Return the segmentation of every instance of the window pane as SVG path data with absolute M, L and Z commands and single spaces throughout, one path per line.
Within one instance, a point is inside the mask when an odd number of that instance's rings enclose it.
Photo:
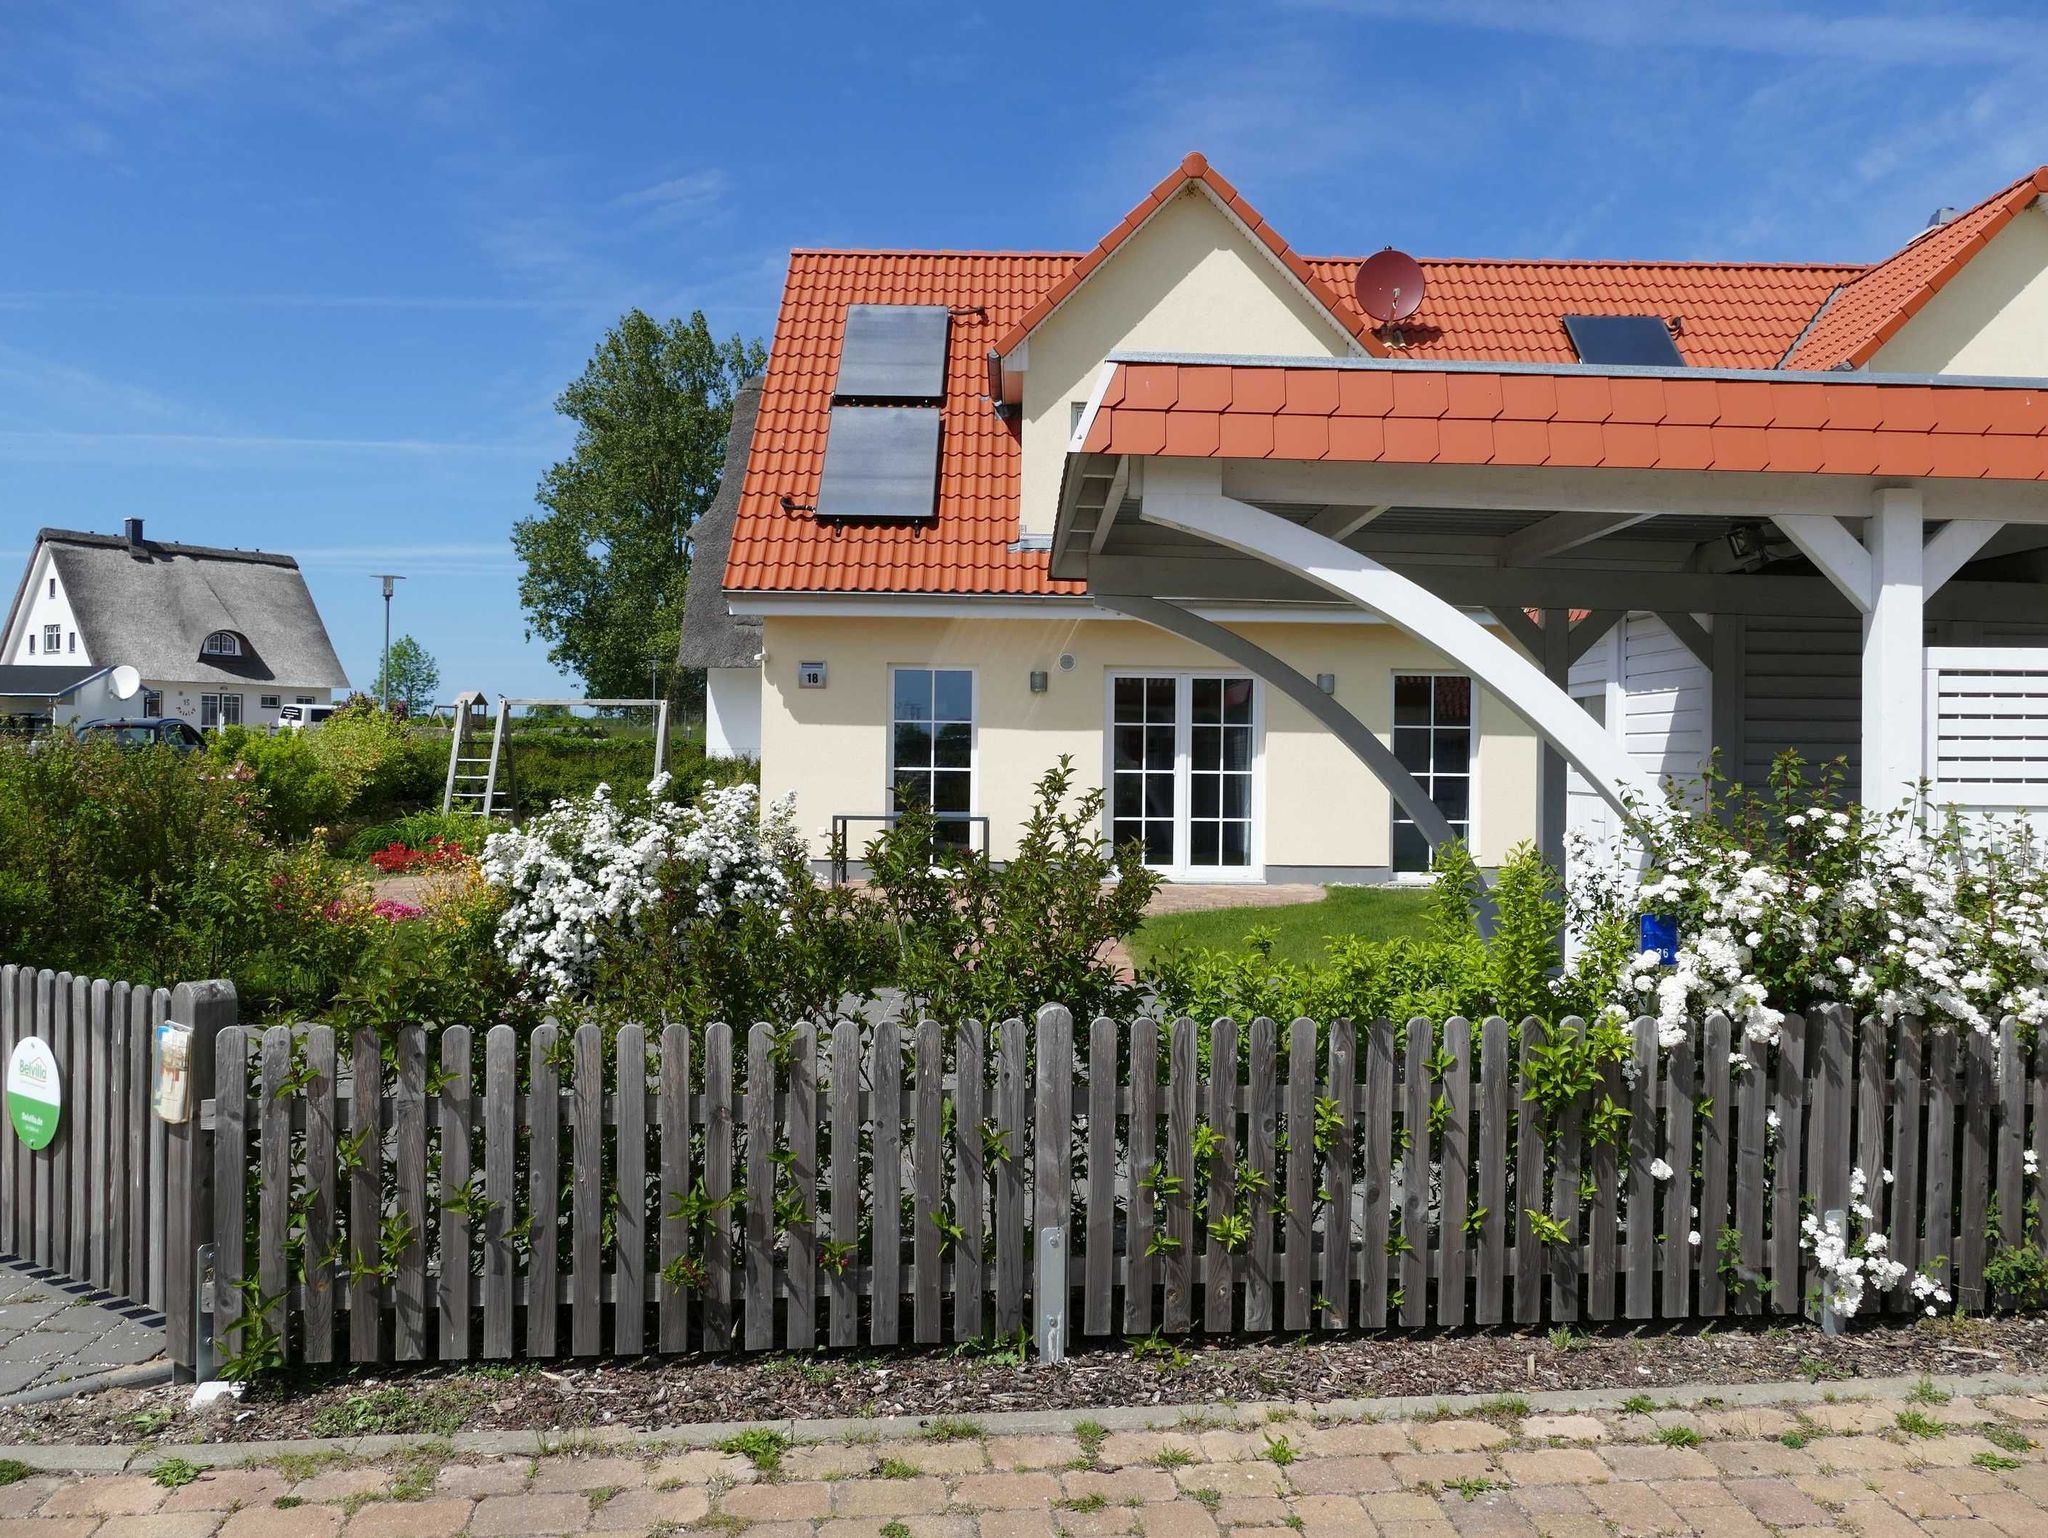
M 970 768 L 972 729 L 967 722 L 953 721 L 939 725 L 934 761 L 939 767 L 965 770 Z
M 923 724 L 898 722 L 894 730 L 895 750 L 894 764 L 900 769 L 915 769 L 929 766 L 933 758 L 932 727 Z
M 964 722 L 972 719 L 972 674 L 964 669 L 938 670 L 934 675 L 934 713 L 937 720 Z
M 1604 692 L 1599 694 L 1584 696 L 1575 696 L 1579 704 L 1594 721 L 1604 726 L 1606 722 L 1606 697 Z
M 1412 773 L 1423 773 L 1429 770 L 1432 733 L 1425 729 L 1397 727 L 1393 733 L 1393 750 L 1401 765 Z
M 1145 730 L 1147 768 L 1170 768 L 1174 761 L 1174 732 L 1172 726 L 1150 726 Z
M 1395 679 L 1394 718 L 1395 724 L 1427 725 L 1430 717 L 1430 680 L 1425 676 L 1403 675 Z
M 1172 774 L 1152 773 L 1144 776 L 1145 786 L 1145 811 L 1148 816 L 1171 818 L 1174 812 L 1174 780 Z
M 970 775 L 955 771 L 940 771 L 933 775 L 933 810 L 944 813 L 967 813 L 970 809 Z
M 1439 675 L 1434 680 L 1435 723 L 1440 726 L 1451 725 L 1470 725 L 1472 718 L 1472 683 L 1470 678 L 1462 675 Z
M 1142 842 L 1144 838 L 1143 824 L 1135 819 L 1118 818 L 1112 824 L 1112 841 L 1119 848 L 1131 842 Z
M 1172 722 L 1175 708 L 1176 681 L 1170 678 L 1149 678 L 1145 680 L 1146 720 L 1156 722 Z
M 1249 726 L 1232 726 L 1224 729 L 1224 744 L 1223 767 L 1233 770 L 1249 770 L 1252 759 L 1252 732 Z
M 1131 818 L 1140 814 L 1142 806 L 1142 794 L 1141 777 L 1134 774 L 1120 774 L 1113 777 L 1112 814 L 1117 819 Z M 1121 843 L 1123 835 L 1118 833 L 1115 838 Z
M 1251 780 L 1249 774 L 1229 774 L 1220 777 L 1222 815 L 1234 818 L 1248 818 L 1250 814 Z
M 1113 729 L 1113 765 L 1117 770 L 1140 768 L 1142 763 L 1145 729 L 1140 726 L 1127 726 L 1119 725 Z
M 1404 821 L 1395 821 L 1392 831 L 1392 869 L 1398 873 L 1422 872 L 1429 868 L 1428 849 L 1427 842 L 1413 823 Z
M 1191 779 L 1191 815 L 1197 817 L 1215 817 L 1220 815 L 1221 791 L 1219 775 L 1197 774 Z
M 1253 681 L 1248 679 L 1234 679 L 1227 681 L 1224 691 L 1224 720 L 1237 724 L 1249 725 L 1252 721 Z
M 894 804 L 892 810 L 901 811 L 916 807 L 929 807 L 931 795 L 930 776 L 926 774 L 898 772 L 893 783 Z
M 1117 722 L 1142 722 L 1144 705 L 1145 681 L 1137 678 L 1121 677 L 1113 681 L 1113 719 Z
M 1433 733 L 1433 761 L 1431 766 L 1436 773 L 1464 774 L 1470 770 L 1471 738 L 1469 726 L 1448 730 L 1439 729 Z
M 1190 852 L 1190 864 L 1196 866 L 1214 866 L 1219 863 L 1220 847 L 1219 825 L 1212 821 L 1197 821 L 1192 824 L 1190 830 L 1191 847 Z
M 1171 865 L 1173 860 L 1173 828 L 1170 822 L 1153 821 L 1145 824 L 1146 863 L 1154 865 Z
M 1198 771 L 1220 768 L 1222 728 L 1218 726 L 1197 724 L 1191 728 L 1190 737 L 1191 766 Z
M 1221 680 L 1210 678 L 1198 678 L 1191 681 L 1191 720 L 1198 725 L 1218 723 L 1221 719 L 1223 687 Z
M 894 675 L 894 716 L 899 721 L 926 721 L 932 718 L 932 673 L 924 669 L 898 669 Z
M 1455 822 L 1467 819 L 1469 815 L 1470 780 L 1461 776 L 1437 778 L 1434 782 L 1431 799 L 1449 820 Z
M 1247 866 L 1251 863 L 1249 824 L 1241 821 L 1232 821 L 1222 824 L 1223 850 L 1221 864 L 1228 866 Z

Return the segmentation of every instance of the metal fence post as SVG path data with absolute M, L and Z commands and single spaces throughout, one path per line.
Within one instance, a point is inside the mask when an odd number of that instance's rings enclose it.
M 210 1136 L 201 1124 L 203 1103 L 215 1092 L 214 1045 L 219 1030 L 238 1023 L 237 995 L 231 982 L 214 980 L 179 984 L 172 992 L 171 1019 L 192 1031 L 190 1113 L 185 1121 L 167 1126 L 165 1348 L 178 1381 L 191 1381 L 200 1360 L 196 1323 L 202 1247 L 210 1247 L 213 1237 Z

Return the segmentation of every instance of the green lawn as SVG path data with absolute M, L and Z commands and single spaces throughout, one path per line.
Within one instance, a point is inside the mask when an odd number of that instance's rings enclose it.
M 1253 927 L 1276 930 L 1274 956 L 1284 960 L 1310 962 L 1324 960 L 1326 940 L 1336 936 L 1360 936 L 1376 939 L 1422 936 L 1425 928 L 1427 888 L 1331 887 L 1322 901 L 1275 907 L 1239 907 L 1150 917 L 1129 943 L 1135 961 L 1142 965 L 1158 952 L 1175 945 L 1216 948 L 1241 948 Z

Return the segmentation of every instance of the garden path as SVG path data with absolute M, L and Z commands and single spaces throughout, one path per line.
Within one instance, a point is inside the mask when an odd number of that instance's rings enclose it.
M 1715 1409 L 1536 1414 L 1513 1400 L 1486 1405 L 1483 1418 L 1316 1419 L 1314 1406 L 1273 1406 L 1264 1424 L 1162 1415 L 1163 1429 L 984 1435 L 972 1421 L 892 1428 L 798 1443 L 762 1430 L 736 1441 L 748 1454 L 569 1436 L 535 1458 L 530 1438 L 510 1457 L 426 1442 L 409 1455 L 351 1459 L 346 1445 L 271 1444 L 244 1462 L 236 1447 L 89 1449 L 102 1473 L 29 1474 L 0 1489 L 0 1533 L 61 1538 L 476 1538 L 487 1535 L 746 1533 L 748 1538 L 1532 1538 L 1686 1535 L 1732 1538 L 1858 1533 L 1867 1538 L 2036 1538 L 2048 1529 L 2047 1398 L 2015 1394 L 1975 1401 L 1928 1394 L 1917 1404 L 1881 1399 Z M 60 1450 L 18 1449 L 25 1459 L 64 1458 Z
M 18 1263 L 0 1267 L 0 1396 L 9 1396 L 159 1362 L 164 1343 L 161 1317 L 144 1308 L 98 1294 L 78 1283 L 20 1268 Z

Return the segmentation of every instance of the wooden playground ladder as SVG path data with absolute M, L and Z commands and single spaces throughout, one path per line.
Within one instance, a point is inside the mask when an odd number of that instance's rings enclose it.
M 483 693 L 459 695 L 454 705 L 454 728 L 442 808 L 444 813 L 460 810 L 509 819 L 514 815 L 513 762 L 508 734 L 512 706 L 545 706 L 615 708 L 648 706 L 653 710 L 654 776 L 660 776 L 666 768 L 669 709 L 667 699 L 497 699 L 488 754 L 476 751 L 474 734 L 486 707 Z

